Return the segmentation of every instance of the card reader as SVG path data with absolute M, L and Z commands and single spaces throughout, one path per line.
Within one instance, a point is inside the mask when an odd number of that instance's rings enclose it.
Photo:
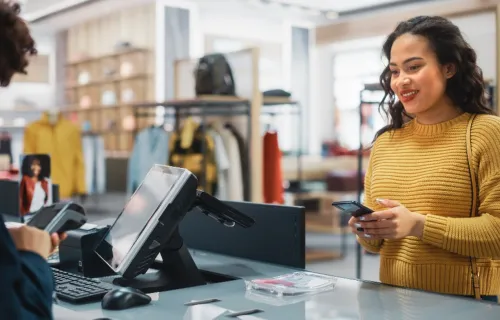
M 44 207 L 37 211 L 27 224 L 27 225 L 35 227 L 46 231 L 50 234 L 55 233 L 62 233 L 71 230 L 77 229 L 84 225 L 87 221 L 83 207 L 73 202 L 67 202 L 65 203 L 58 203 Z

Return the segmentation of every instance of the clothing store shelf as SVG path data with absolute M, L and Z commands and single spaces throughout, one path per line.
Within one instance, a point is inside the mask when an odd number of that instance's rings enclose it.
M 236 97 L 222 96 L 209 97 L 207 96 L 201 96 L 195 99 L 172 100 L 161 102 L 153 102 L 134 104 L 134 113 L 136 117 L 144 117 L 153 116 L 149 113 L 141 113 L 141 109 L 158 107 L 173 108 L 176 112 L 173 114 L 166 113 L 164 117 L 180 114 L 189 116 L 190 115 L 206 115 L 204 116 L 224 115 L 228 116 L 235 115 L 250 115 L 250 101 Z
M 133 105 L 136 107 L 154 107 L 158 106 L 171 107 L 203 107 L 207 106 L 226 107 L 230 107 L 236 104 L 248 104 L 251 102 L 249 100 L 231 96 L 215 96 L 211 97 L 207 96 L 201 96 L 194 99 L 184 99 L 170 100 L 162 102 L 156 102 L 138 103 Z
M 281 105 L 296 105 L 299 103 L 286 97 L 278 97 L 268 96 L 264 96 L 263 99 L 263 104 L 264 106 Z

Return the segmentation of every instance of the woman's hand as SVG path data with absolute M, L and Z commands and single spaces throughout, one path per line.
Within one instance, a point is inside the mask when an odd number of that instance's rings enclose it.
M 67 234 L 65 233 L 60 234 L 54 233 L 51 235 L 52 249 L 51 254 L 58 248 L 59 244 L 67 238 Z
M 376 201 L 388 209 L 379 211 L 356 218 L 351 218 L 349 224 L 354 233 L 360 237 L 368 240 L 389 239 L 401 239 L 409 236 L 422 237 L 425 223 L 425 216 L 421 214 L 412 212 L 396 201 L 385 199 L 380 199 Z
M 27 225 L 22 225 L 8 228 L 8 230 L 18 251 L 28 251 L 36 253 L 46 259 L 51 254 L 52 254 L 62 240 L 66 238 L 66 234 L 60 235 L 55 234 L 51 235 L 44 231 Z

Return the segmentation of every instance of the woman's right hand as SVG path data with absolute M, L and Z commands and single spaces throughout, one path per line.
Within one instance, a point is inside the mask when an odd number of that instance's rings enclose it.
M 17 226 L 8 228 L 10 234 L 16 247 L 20 251 L 28 251 L 33 252 L 38 254 L 45 259 L 54 251 L 54 241 L 49 234 L 45 231 L 26 225 Z

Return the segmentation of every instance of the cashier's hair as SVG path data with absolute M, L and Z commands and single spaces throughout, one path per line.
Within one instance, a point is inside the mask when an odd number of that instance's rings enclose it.
M 35 46 L 35 42 L 31 36 L 29 29 L 25 21 L 20 17 L 21 7 L 17 2 L 12 1 L 0 0 L 0 86 L 5 87 L 9 85 L 13 76 L 17 73 L 26 74 L 26 68 L 29 64 L 28 57 L 37 54 Z
M 425 37 L 434 51 L 440 64 L 453 64 L 456 69 L 456 74 L 448 80 L 445 93 L 462 111 L 475 114 L 495 114 L 487 104 L 482 71 L 478 66 L 476 53 L 463 37 L 459 28 L 446 18 L 435 16 L 417 16 L 406 21 L 400 22 L 395 29 L 387 38 L 383 46 L 383 54 L 390 62 L 392 45 L 399 36 L 408 33 Z M 395 94 L 391 88 L 391 72 L 388 64 L 380 75 L 380 83 L 385 93 L 378 109 L 388 116 L 389 124 L 381 129 L 376 133 L 374 141 L 383 133 L 401 128 L 408 121 L 413 117 L 405 111 L 401 101 L 395 101 Z

